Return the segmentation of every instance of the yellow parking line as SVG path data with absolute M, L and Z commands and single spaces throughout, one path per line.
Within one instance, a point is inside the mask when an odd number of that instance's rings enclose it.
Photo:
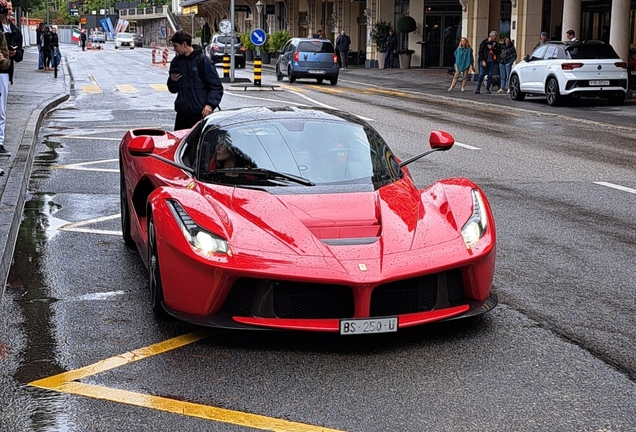
M 32 386 L 54 391 L 116 402 L 199 418 L 258 429 L 285 432 L 339 432 L 338 430 L 249 413 L 210 406 L 112 388 L 81 383 L 76 381 L 84 378 L 122 366 L 196 342 L 211 336 L 212 329 L 203 329 L 112 357 L 103 360 L 88 366 L 38 380 L 28 383 Z
M 54 390 L 58 387 L 66 383 L 84 378 L 140 360 L 178 348 L 209 337 L 211 333 L 209 329 L 204 329 L 177 337 L 155 344 L 108 358 L 94 364 L 39 380 L 33 381 L 28 385 Z
M 285 432 L 319 432 L 338 431 L 333 429 L 263 416 L 256 414 L 237 411 L 177 400 L 127 391 L 74 382 L 69 382 L 56 389 L 61 392 L 80 395 L 97 399 L 119 402 L 135 406 L 149 408 L 182 415 L 258 429 Z
M 168 88 L 166 84 L 149 84 L 150 87 L 157 91 L 163 92 L 167 92 L 168 90 Z
M 117 90 L 123 93 L 137 93 L 138 91 L 134 86 L 127 84 L 123 84 L 125 85 L 117 85 L 115 86 Z
M 101 88 L 97 85 L 82 85 L 82 91 L 85 93 L 100 93 L 102 92 Z

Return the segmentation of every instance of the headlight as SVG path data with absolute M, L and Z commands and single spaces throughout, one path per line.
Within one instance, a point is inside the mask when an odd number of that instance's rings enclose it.
M 471 249 L 485 233 L 488 225 L 488 221 L 486 211 L 481 193 L 477 190 L 473 188 L 472 192 L 473 206 L 473 213 L 462 229 L 462 235 L 467 249 Z
M 173 215 L 178 223 L 182 233 L 195 251 L 204 256 L 210 256 L 213 254 L 230 254 L 228 244 L 226 240 L 218 236 L 207 231 L 196 224 L 178 202 L 170 200 L 168 202 Z

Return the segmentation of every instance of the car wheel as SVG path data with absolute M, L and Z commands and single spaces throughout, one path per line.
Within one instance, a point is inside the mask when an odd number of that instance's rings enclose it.
M 559 104 L 561 98 L 560 94 L 558 81 L 552 77 L 547 80 L 545 92 L 546 92 L 546 101 L 549 106 L 555 106 Z
M 117 46 L 115 46 L 115 49 L 119 49 L 119 47 Z
M 120 216 L 122 232 L 123 239 L 126 245 L 130 248 L 135 248 L 135 243 L 131 235 L 130 213 L 128 205 L 126 189 L 125 184 L 125 177 L 123 167 L 121 161 L 120 162 Z
M 613 97 L 611 97 L 607 99 L 610 105 L 616 106 L 621 105 L 623 104 L 626 98 L 626 96 L 624 93 L 619 96 Z
M 322 84 L 323 82 L 323 78 L 317 78 L 317 82 L 318 84 Z
M 330 84 L 332 85 L 336 85 L 338 81 L 338 77 L 334 77 L 336 78 L 331 78 L 330 80 Z
M 516 101 L 523 101 L 525 98 L 525 93 L 521 92 L 519 79 L 517 75 L 512 75 L 510 78 L 510 93 L 511 99 L 512 99 Z
M 149 286 L 151 305 L 153 311 L 156 317 L 162 319 L 167 319 L 169 316 L 161 304 L 164 299 L 160 271 L 160 264 L 157 252 L 156 234 L 155 230 L 154 219 L 151 212 L 149 210 L 148 223 L 147 243 L 148 257 Z
M 276 75 L 277 81 L 281 81 L 283 80 L 283 76 L 278 65 L 276 67 Z
M 289 69 L 288 74 L 289 83 L 292 84 L 296 81 L 296 76 L 295 78 Z

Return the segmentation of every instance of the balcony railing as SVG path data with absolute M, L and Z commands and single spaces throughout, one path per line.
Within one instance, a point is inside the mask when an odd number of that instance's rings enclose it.
M 140 20 L 147 19 L 153 19 L 166 17 L 168 13 L 168 5 L 161 5 L 163 6 L 158 6 L 146 8 L 139 8 L 123 9 L 119 11 L 119 15 L 127 20 L 132 19 Z

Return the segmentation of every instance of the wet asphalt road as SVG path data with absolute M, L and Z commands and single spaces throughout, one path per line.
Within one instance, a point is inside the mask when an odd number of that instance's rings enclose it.
M 127 129 L 134 127 L 172 127 L 174 96 L 148 84 L 165 84 L 166 70 L 149 65 L 149 49 L 117 52 L 107 45 L 107 51 L 83 53 L 71 48 L 67 55 L 75 80 L 75 94 L 45 120 L 10 279 L 1 308 L 0 333 L 7 348 L 0 358 L 0 431 L 91 430 L 236 430 L 267 429 L 292 430 L 292 422 L 350 431 L 488 430 L 632 430 L 636 420 L 636 325 L 633 257 L 636 250 L 634 224 L 636 141 L 630 123 L 604 127 L 607 113 L 602 104 L 591 104 L 574 113 L 570 107 L 552 115 L 531 112 L 525 102 L 520 110 L 482 103 L 470 104 L 428 96 L 415 88 L 378 88 L 359 85 L 361 77 L 342 75 L 338 86 L 282 83 L 282 92 L 227 92 L 222 105 L 225 109 L 244 105 L 317 104 L 341 108 L 369 119 L 403 160 L 422 151 L 430 129 L 448 129 L 460 144 L 449 152 L 434 154 L 412 164 L 411 172 L 422 187 L 440 177 L 466 176 L 481 184 L 493 205 L 499 237 L 495 281 L 502 304 L 482 319 L 439 324 L 391 335 L 357 338 L 286 333 L 209 331 L 203 340 L 106 370 L 97 366 L 76 381 L 97 390 L 90 398 L 76 389 L 63 393 L 27 386 L 29 382 L 79 368 L 198 330 L 188 324 L 155 320 L 148 304 L 146 271 L 136 253 L 125 248 L 119 232 L 117 144 Z M 204 418 L 166 412 L 167 407 L 182 407 L 178 402 L 232 410 L 224 418 L 216 411 Z M 153 395 L 164 399 L 138 403 L 131 394 Z M 623 117 L 633 116 L 634 107 L 628 104 Z M 248 413 L 263 416 L 250 423 Z M 271 74 L 263 82 L 276 84 Z

